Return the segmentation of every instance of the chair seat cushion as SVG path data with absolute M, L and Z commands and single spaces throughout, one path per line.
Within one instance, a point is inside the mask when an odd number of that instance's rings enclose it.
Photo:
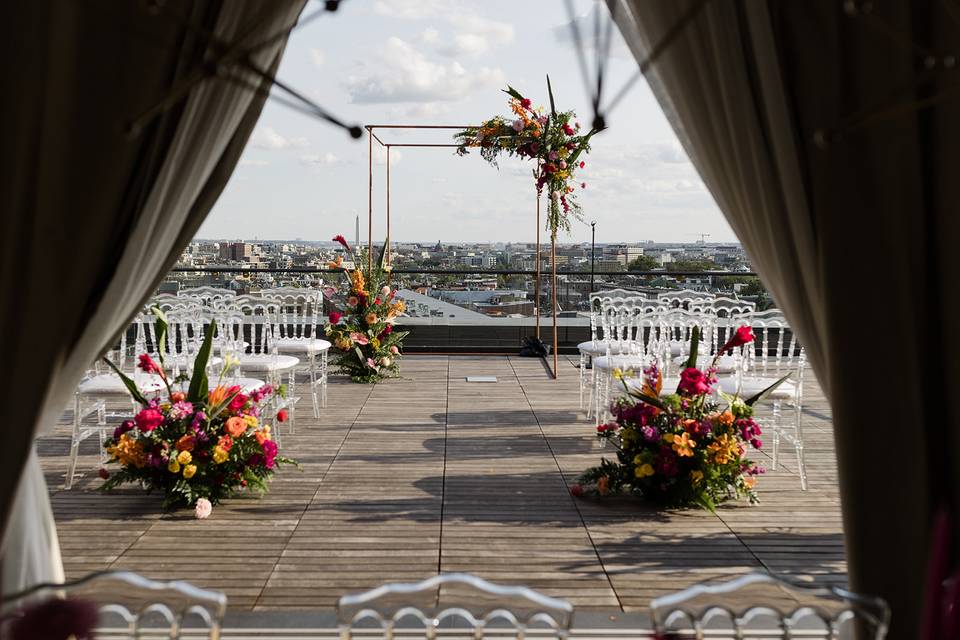
M 283 353 L 314 354 L 329 350 L 332 346 L 330 342 L 326 340 L 318 338 L 300 337 L 289 337 L 285 338 L 278 338 L 273 341 L 279 352 Z
M 646 365 L 650 360 L 648 357 L 635 355 L 615 355 L 611 356 L 603 356 L 594 358 L 592 366 L 597 369 L 603 371 L 609 371 L 617 368 L 622 369 L 639 369 Z
M 777 378 L 765 378 L 745 377 L 741 382 L 739 395 L 745 399 L 757 394 L 776 382 Z M 797 393 L 797 387 L 794 382 L 787 380 L 770 393 L 765 400 L 785 400 L 792 401 L 796 399 Z M 724 376 L 718 378 L 718 388 L 728 394 L 738 393 L 736 376 Z
M 737 359 L 730 355 L 723 355 L 717 360 L 716 369 L 717 373 L 732 373 L 736 371 L 737 367 Z M 705 354 L 703 355 L 698 355 L 696 366 L 702 369 L 709 367 L 713 360 L 713 356 Z M 675 365 L 682 366 L 686 363 L 687 357 L 683 356 L 677 356 L 673 361 Z
M 640 344 L 635 341 L 617 341 L 595 340 L 583 342 L 578 344 L 578 349 L 585 354 L 592 356 L 602 356 L 607 354 L 608 348 L 611 354 L 629 353 L 633 349 L 640 349 Z
M 288 370 L 297 366 L 300 362 L 298 358 L 288 355 L 266 354 L 244 354 L 239 357 L 241 371 L 250 371 L 271 372 Z
M 129 391 L 119 376 L 115 373 L 107 373 L 94 376 L 83 381 L 78 385 L 77 392 L 86 395 L 128 395 Z M 157 376 L 138 373 L 131 377 L 142 394 L 153 393 L 165 388 L 162 380 Z

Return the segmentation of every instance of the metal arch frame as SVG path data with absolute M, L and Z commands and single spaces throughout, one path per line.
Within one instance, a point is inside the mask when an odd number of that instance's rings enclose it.
M 381 124 L 377 125 L 364 125 L 368 135 L 368 269 L 373 270 L 373 236 L 372 232 L 373 216 L 373 140 L 386 150 L 386 209 L 385 214 L 386 228 L 384 260 L 387 265 L 391 264 L 390 236 L 391 228 L 391 200 L 390 151 L 391 147 L 436 148 L 455 148 L 461 145 L 454 143 L 394 143 L 386 142 L 376 134 L 376 130 L 462 130 L 475 127 L 477 125 L 450 125 Z M 555 381 L 558 377 L 557 281 L 556 258 L 556 234 L 551 234 L 551 294 L 552 346 L 553 360 L 551 375 Z M 535 301 L 534 311 L 535 323 L 535 336 L 539 340 L 541 335 L 540 312 L 541 261 L 542 255 L 540 233 L 541 217 L 540 212 L 541 195 L 537 190 L 536 201 L 536 234 Z

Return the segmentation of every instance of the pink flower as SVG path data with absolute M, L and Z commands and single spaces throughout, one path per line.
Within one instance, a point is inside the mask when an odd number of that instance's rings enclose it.
M 351 251 L 351 249 L 347 242 L 343 236 L 338 234 L 332 240 L 342 245 L 347 251 Z
M 113 437 L 116 440 L 120 438 L 120 436 L 134 428 L 135 424 L 133 420 L 125 420 L 114 430 Z
M 569 136 L 570 136 L 574 135 L 575 131 L 569 124 L 564 124 L 563 127 L 564 133 Z
M 207 498 L 199 498 L 195 505 L 195 515 L 196 519 L 206 519 L 212 514 L 212 504 Z
M 350 335 L 350 339 L 355 343 L 361 345 L 365 345 L 369 344 L 369 338 L 364 334 L 357 332 L 351 332 Z
M 342 313 L 336 311 L 332 311 L 328 316 L 329 322 L 334 325 L 338 324 L 342 318 Z
M 366 363 L 368 367 L 376 370 L 377 368 L 376 363 L 373 359 L 368 357 L 366 361 Z
M 578 482 L 577 484 L 571 485 L 569 490 L 570 494 L 574 497 L 578 497 L 582 495 L 584 491 L 583 487 Z
M 347 300 L 348 305 L 351 306 L 355 307 L 359 304 L 359 299 L 355 296 L 350 296 Z
M 520 132 L 524 129 L 524 124 L 522 120 L 518 119 L 512 122 L 512 126 L 515 131 L 519 133 Z
M 580 169 L 585 167 L 585 161 L 581 161 L 579 164 Z
M 323 288 L 323 295 L 327 298 L 332 298 L 336 293 L 336 289 L 333 287 L 328 286 Z
M 390 287 L 385 285 L 381 288 L 380 292 L 382 296 L 387 296 L 391 294 L 391 290 Z
M 158 410 L 154 408 L 146 408 L 141 411 L 134 417 L 134 421 L 138 429 L 142 432 L 149 432 L 153 430 L 163 422 L 164 418 L 163 414 Z
M 678 387 L 678 391 L 687 395 L 704 395 L 711 392 L 709 377 L 702 371 L 693 367 L 688 367 L 681 372 L 680 381 Z
M 721 349 L 720 352 L 746 345 L 754 340 L 751 326 L 740 326 L 734 334 Z
M 149 374 L 156 374 L 164 377 L 163 369 L 147 354 L 141 354 L 139 357 L 139 363 L 138 365 L 140 369 Z
M 244 407 L 249 399 L 245 394 L 241 393 L 237 393 L 230 402 L 228 406 L 228 410 L 233 413 L 237 413 L 241 412 Z
M 553 161 L 557 160 L 559 156 L 557 152 L 555 151 L 550 151 L 548 155 L 549 160 Z
M 560 169 L 565 169 L 567 168 L 567 164 L 566 161 L 562 161 L 559 163 Z
M 272 440 L 264 440 L 261 446 L 264 453 L 264 465 L 267 469 L 271 469 L 274 467 L 275 459 L 278 454 L 278 445 Z
M 193 412 L 193 406 L 191 402 L 179 401 L 173 404 L 170 410 L 169 414 L 172 419 L 177 420 L 183 419 L 189 417 Z
M 399 351 L 398 347 L 394 345 L 390 347 L 390 352 L 393 354 L 397 354 L 400 352 Z

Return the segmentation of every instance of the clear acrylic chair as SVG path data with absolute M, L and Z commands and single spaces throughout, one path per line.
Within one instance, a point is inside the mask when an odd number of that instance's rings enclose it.
M 185 288 L 178 291 L 177 296 L 181 298 L 192 298 L 198 300 L 205 306 L 211 306 L 214 301 L 227 300 L 236 297 L 236 292 L 228 289 L 209 286 L 199 286 L 197 287 Z
M 712 303 L 716 296 L 708 292 L 700 291 L 687 289 L 665 292 L 657 295 L 657 301 L 669 309 L 689 310 L 692 304 L 702 306 Z
M 656 345 L 659 358 L 664 364 L 663 375 L 668 378 L 678 375 L 680 369 L 689 358 L 694 327 L 699 331 L 697 367 L 707 367 L 711 362 L 716 349 L 716 316 L 702 311 L 690 311 L 682 309 L 672 309 L 657 315 Z M 730 371 L 735 369 L 731 366 Z
M 320 418 L 320 408 L 327 406 L 328 354 L 332 344 L 317 335 L 320 326 L 324 325 L 323 314 L 323 296 L 320 290 L 303 288 L 284 287 L 277 289 L 265 290 L 260 293 L 263 298 L 274 301 L 279 305 L 277 328 L 278 333 L 273 342 L 280 354 L 293 355 L 301 359 L 301 363 L 305 365 L 310 378 L 314 418 Z M 318 403 L 317 390 L 320 386 L 320 399 Z
M 772 469 L 776 470 L 780 462 L 780 446 L 782 440 L 794 447 L 802 491 L 807 489 L 808 481 L 805 463 L 803 423 L 803 385 L 806 366 L 806 354 L 793 333 L 786 319 L 779 310 L 743 314 L 737 318 L 737 326 L 751 326 L 755 337 L 754 342 L 744 346 L 742 359 L 735 375 L 719 376 L 719 388 L 726 393 L 735 393 L 745 398 L 755 395 L 786 375 L 786 380 L 761 401 L 760 405 L 769 405 L 772 409 L 772 420 L 757 420 L 773 433 Z M 792 419 L 785 420 L 785 409 Z
M 182 638 L 219 640 L 227 605 L 227 597 L 223 593 L 201 589 L 183 581 L 157 582 L 128 571 L 106 571 L 92 574 L 76 581 L 60 584 L 42 584 L 6 597 L 0 607 L 0 637 L 8 638 L 20 619 L 29 622 L 27 616 L 43 614 L 44 609 L 30 610 L 50 601 L 68 599 L 90 603 L 99 612 L 94 636 L 98 638 L 135 639 L 148 638 L 174 640 Z
M 650 307 L 645 301 L 624 300 L 605 303 L 601 312 L 601 321 L 606 335 L 610 336 L 606 352 L 601 356 L 593 358 L 591 396 L 591 408 L 587 416 L 594 416 L 598 422 L 605 417 L 611 400 L 613 373 L 617 369 L 625 371 L 638 371 L 657 358 L 656 344 L 659 310 L 652 312 Z
M 662 638 L 717 639 L 784 639 L 863 640 L 867 638 L 883 640 L 889 627 L 890 610 L 882 599 L 853 593 L 836 587 L 798 586 L 764 573 L 754 573 L 722 583 L 698 584 L 677 593 L 654 599 L 650 604 L 651 616 L 655 632 Z M 855 629 L 858 625 L 865 631 L 865 635 L 856 635 Z
M 447 637 L 478 639 L 487 638 L 525 638 L 529 635 L 567 640 L 572 625 L 573 607 L 570 603 L 544 595 L 525 587 L 497 585 L 470 574 L 449 573 L 435 576 L 418 583 L 401 583 L 387 584 L 363 593 L 343 596 L 337 604 L 337 619 L 341 640 L 357 638 L 382 638 L 388 640 L 398 637 L 418 637 L 430 640 Z

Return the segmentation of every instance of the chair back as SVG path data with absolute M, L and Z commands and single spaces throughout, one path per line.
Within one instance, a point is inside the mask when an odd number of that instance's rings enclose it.
M 42 584 L 5 598 L 2 605 L 3 618 L 0 622 L 0 637 L 8 638 L 17 624 L 29 624 L 29 615 L 43 615 L 45 610 L 38 607 L 50 606 L 49 601 L 66 599 L 90 603 L 97 611 L 96 637 L 111 638 L 165 638 L 169 640 L 178 640 L 185 637 L 219 640 L 228 600 L 223 593 L 201 589 L 183 581 L 157 582 L 128 571 L 106 571 L 92 574 L 76 581 L 63 584 Z
M 572 622 L 573 606 L 568 602 L 550 597 L 524 587 L 498 585 L 468 574 L 449 573 L 435 576 L 418 583 L 403 583 L 387 584 L 366 592 L 342 597 L 337 604 L 337 619 L 341 640 L 352 640 L 355 634 L 359 637 L 393 638 L 398 629 L 416 628 L 417 636 L 433 640 L 444 630 L 458 632 L 456 637 L 469 637 L 475 640 L 488 637 L 523 639 L 530 630 L 543 631 L 535 636 L 568 639 Z
M 277 303 L 277 328 L 280 338 L 315 338 L 318 326 L 322 324 L 323 304 L 323 295 L 319 289 L 305 288 L 284 287 L 279 289 L 263 290 L 260 295 L 263 299 Z
M 236 297 L 236 292 L 228 289 L 220 288 L 209 286 L 200 286 L 181 289 L 176 295 L 179 297 L 199 300 L 204 306 L 210 306 L 212 302 Z
M 750 326 L 754 334 L 754 343 L 745 347 L 744 374 L 765 377 L 780 377 L 793 370 L 805 359 L 805 352 L 797 340 L 788 322 L 780 310 L 769 310 L 769 311 L 745 313 L 736 318 L 735 326 Z
M 805 638 L 831 640 L 862 638 L 884 639 L 888 630 L 890 611 L 883 599 L 856 594 L 836 587 L 822 588 L 797 586 L 767 574 L 754 573 L 719 584 L 698 584 L 677 593 L 654 599 L 649 606 L 655 632 L 666 637 L 675 636 L 700 640 L 708 638 Z M 870 635 L 856 635 L 855 626 L 861 626 Z
M 185 297 L 168 294 L 159 294 L 150 299 L 144 306 L 143 311 L 148 314 L 153 307 L 158 307 L 165 313 L 171 312 L 188 313 L 198 310 L 203 307 L 203 302 L 198 298 Z
M 699 291 L 688 289 L 672 291 L 659 294 L 656 299 L 669 309 L 677 309 L 690 310 L 691 306 L 702 306 L 710 305 L 715 296 L 707 292 Z

